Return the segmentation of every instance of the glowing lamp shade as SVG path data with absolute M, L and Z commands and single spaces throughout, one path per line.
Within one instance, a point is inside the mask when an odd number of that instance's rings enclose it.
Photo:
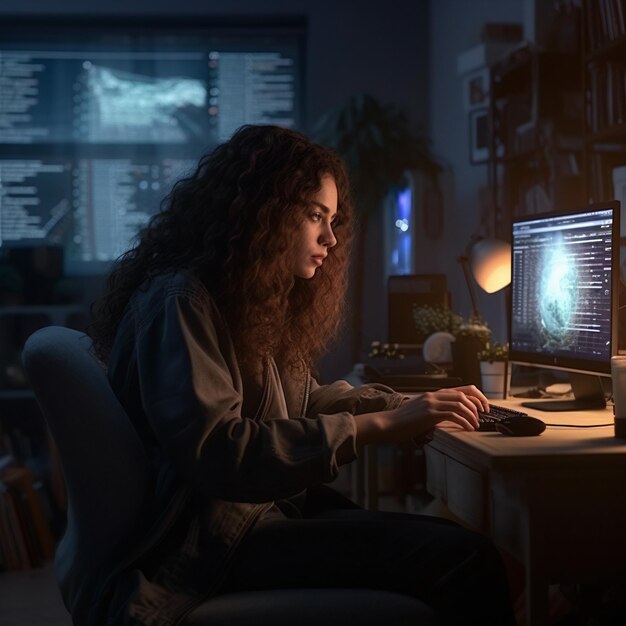
M 493 293 L 507 286 L 511 281 L 511 248 L 509 244 L 501 240 L 488 238 L 478 240 L 471 249 L 471 263 L 472 273 L 479 286 L 487 293 Z

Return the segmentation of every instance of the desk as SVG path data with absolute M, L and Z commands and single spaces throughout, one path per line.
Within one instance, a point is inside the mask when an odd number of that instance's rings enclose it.
M 613 438 L 613 426 L 588 429 L 571 429 L 548 426 L 544 433 L 536 437 L 507 437 L 497 433 L 464 432 L 454 425 L 436 427 L 433 439 L 425 448 L 428 491 L 445 502 L 450 510 L 472 529 L 489 534 L 497 545 L 520 560 L 526 567 L 527 623 L 532 626 L 542 626 L 547 623 L 548 584 L 558 582 L 596 582 L 626 571 L 626 441 Z M 572 424 L 596 424 L 612 422 L 612 409 L 578 412 L 552 413 L 523 409 L 547 423 Z M 501 405 L 519 409 L 522 399 L 496 401 Z

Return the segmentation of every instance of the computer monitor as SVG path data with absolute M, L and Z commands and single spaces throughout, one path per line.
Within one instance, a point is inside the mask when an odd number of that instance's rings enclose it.
M 126 250 L 178 178 L 191 172 L 202 154 L 228 138 L 241 124 L 264 123 L 299 128 L 304 126 L 304 48 L 307 24 L 304 18 L 283 19 L 187 17 L 135 18 L 4 17 L 0 23 L 0 247 L 62 246 L 67 274 L 97 274 L 107 271 L 112 261 Z
M 511 303 L 509 324 L 511 360 L 516 363 L 564 370 L 569 372 L 575 399 L 571 401 L 524 402 L 524 406 L 544 410 L 581 410 L 606 406 L 601 376 L 610 377 L 610 357 L 617 353 L 617 322 L 618 314 L 620 209 L 618 202 L 606 202 L 574 210 L 515 218 L 512 223 L 512 262 Z

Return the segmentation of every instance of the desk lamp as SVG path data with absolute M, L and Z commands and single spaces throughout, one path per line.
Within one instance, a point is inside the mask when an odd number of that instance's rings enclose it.
M 511 281 L 511 245 L 499 239 L 478 239 L 471 251 L 471 265 L 473 274 L 476 281 L 483 290 L 488 293 L 493 293 L 507 286 Z
M 482 320 L 478 310 L 476 295 L 473 284 L 474 279 L 486 293 L 493 293 L 502 289 L 511 282 L 511 247 L 506 242 L 496 239 L 473 236 L 469 243 L 464 254 L 457 258 L 462 267 L 471 302 L 472 312 L 469 327 L 478 330 L 487 330 L 486 324 Z M 455 365 L 461 378 L 474 384 L 481 385 L 481 374 L 478 360 L 473 358 L 467 358 L 470 353 L 474 355 L 484 347 L 483 341 L 476 336 L 468 336 L 463 339 L 463 346 L 459 345 L 460 336 L 455 343 L 456 348 L 462 356 L 455 358 Z
M 488 293 L 494 293 L 506 287 L 511 281 L 511 249 L 510 244 L 498 239 L 477 237 L 473 236 L 469 243 L 464 255 L 459 256 L 457 260 L 462 266 L 472 308 L 472 320 L 477 322 L 481 319 L 478 310 L 476 297 L 472 277 L 483 290 Z

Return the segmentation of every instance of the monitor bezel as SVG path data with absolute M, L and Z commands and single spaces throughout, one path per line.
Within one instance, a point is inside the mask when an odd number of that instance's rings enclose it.
M 511 222 L 511 270 L 512 281 L 514 276 L 513 267 L 514 256 L 513 249 L 513 230 L 517 224 L 552 217 L 573 216 L 588 212 L 611 209 L 613 213 L 613 222 L 611 252 L 611 347 L 610 356 L 616 355 L 618 348 L 618 317 L 620 274 L 620 203 L 614 200 L 602 202 L 597 202 L 581 207 L 514 217 Z M 610 358 L 605 360 L 583 359 L 566 356 L 557 356 L 513 349 L 512 336 L 513 309 L 512 296 L 513 283 L 511 283 L 511 300 L 508 310 L 508 325 L 509 359 L 516 364 L 555 369 L 564 371 L 606 376 L 611 377 L 611 367 Z

